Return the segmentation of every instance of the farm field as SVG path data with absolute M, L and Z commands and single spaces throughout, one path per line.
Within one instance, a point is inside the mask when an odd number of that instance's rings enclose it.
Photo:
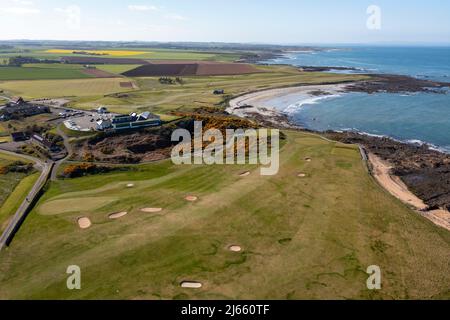
M 19 55 L 43 59 L 56 59 L 64 56 L 87 57 L 123 58 L 128 58 L 150 60 L 170 59 L 189 60 L 231 61 L 239 59 L 240 55 L 235 53 L 207 52 L 183 50 L 179 49 L 161 49 L 157 48 L 145 49 L 128 49 L 124 48 L 120 49 L 116 49 L 88 50 L 73 49 L 69 50 L 65 49 L 49 48 L 45 49 L 41 48 L 33 48 L 21 53 L 0 53 L 0 60 Z M 110 53 L 107 55 L 84 55 L 70 53 L 74 51 L 101 52 Z
M 60 80 L 46 80 L 24 81 L 6 81 L 0 82 L 0 89 L 4 90 L 12 95 L 17 95 L 22 96 L 27 99 L 59 97 L 66 97 L 75 96 L 79 97 L 92 96 L 102 96 L 119 92 L 127 92 L 135 89 L 127 87 L 122 87 L 121 83 L 133 81 L 128 79 L 118 78 L 103 78 L 101 79 L 82 79 Z
M 52 182 L 49 189 L 29 216 L 9 249 L 0 253 L 0 299 L 304 299 L 401 299 L 448 298 L 450 235 L 410 209 L 384 191 L 367 172 L 357 147 L 326 141 L 315 135 L 286 131 L 287 136 L 280 155 L 280 172 L 276 176 L 262 177 L 255 166 L 175 166 L 169 161 L 137 166 L 136 170 Z M 366 267 L 379 264 L 383 273 L 383 291 L 368 291 L 366 285 Z M 82 269 L 82 290 L 69 291 L 66 287 L 66 267 L 75 264 Z M 181 288 L 180 283 L 185 280 L 202 282 L 203 287 L 197 290 Z M 80 229 L 76 220 L 81 217 L 87 217 L 93 222 L 89 229 Z M 150 207 L 161 208 L 162 212 L 154 213 L 140 211 Z M 127 211 L 117 219 L 109 219 L 109 214 Z M 241 246 L 242 252 L 229 251 L 230 245 Z M 185 201 L 187 195 L 199 197 L 196 202 Z M 252 172 L 247 177 L 239 177 L 244 170 Z
M 23 67 L 0 67 L 0 80 L 30 80 L 53 79 L 75 79 L 92 78 L 92 76 L 83 72 L 82 68 L 76 68 L 70 67 L 66 68 L 65 65 L 56 65 L 58 66 L 47 67 L 41 66 L 37 67 L 33 66 Z

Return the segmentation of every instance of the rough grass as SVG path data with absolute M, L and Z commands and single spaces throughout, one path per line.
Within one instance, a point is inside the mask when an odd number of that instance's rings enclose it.
M 356 146 L 341 153 L 333 152 L 336 144 L 308 134 L 287 132 L 287 141 L 281 152 L 281 168 L 278 176 L 262 177 L 254 166 L 174 166 L 168 161 L 136 167 L 135 171 L 92 176 L 53 183 L 23 226 L 9 249 L 0 253 L 0 298 L 87 299 L 211 299 L 215 298 L 254 299 L 279 299 L 326 298 L 349 299 L 371 298 L 375 299 L 448 298 L 450 279 L 448 256 L 450 248 L 450 234 L 409 209 L 378 186 L 367 173 Z M 379 264 L 382 271 L 382 290 L 374 292 L 366 289 L 366 267 Z M 82 290 L 66 290 L 66 268 L 75 264 L 82 269 Z M 91 197 L 109 199 L 94 209 L 91 202 L 80 201 L 69 213 L 64 203 Z M 204 288 L 197 290 L 182 289 L 179 285 L 182 280 L 202 281 Z M 94 224 L 89 230 L 79 230 L 75 219 L 87 215 Z M 161 207 L 165 209 L 162 214 L 145 214 L 139 211 L 144 207 Z M 118 220 L 108 219 L 108 213 L 126 211 L 128 215 Z M 232 244 L 243 246 L 244 252 L 232 253 L 226 248 Z M 198 202 L 188 203 L 183 199 L 187 195 L 199 196 Z M 248 169 L 253 173 L 243 179 L 238 174 Z M 308 173 L 307 178 L 297 178 L 299 172 Z M 127 183 L 134 183 L 134 188 L 126 188 Z M 303 161 L 309 156 L 313 162 Z
M 0 233 L 6 225 L 9 219 L 16 210 L 22 201 L 20 201 L 21 196 L 25 197 L 34 182 L 30 185 L 33 180 L 32 176 L 26 176 L 26 174 L 20 173 L 8 173 L 3 175 L 0 174 Z M 29 163 L 29 161 L 20 157 L 16 157 L 5 153 L 0 153 L 0 166 L 6 166 L 16 161 L 20 161 L 24 163 Z M 36 178 L 39 176 L 39 173 Z
M 3 143 L 9 142 L 11 141 L 11 137 L 7 136 L 0 136 L 0 144 Z
M 0 185 L 2 189 L 2 194 L 0 197 L 0 232 L 2 232 L 7 225 L 10 219 L 15 213 L 28 194 L 32 187 L 35 183 L 39 177 L 40 173 L 35 173 L 26 177 L 25 174 L 9 173 L 8 174 L 0 177 Z M 8 198 L 1 199 L 6 196 Z
M 75 96 L 79 97 L 92 96 L 96 96 L 97 97 L 113 93 L 132 91 L 132 88 L 124 88 L 119 85 L 122 82 L 132 81 L 127 79 L 117 78 L 109 78 L 105 79 L 84 79 L 62 80 L 47 80 L 25 81 L 10 81 L 0 82 L 0 88 L 11 93 L 13 95 L 19 95 L 29 99 L 36 98 L 66 97 Z

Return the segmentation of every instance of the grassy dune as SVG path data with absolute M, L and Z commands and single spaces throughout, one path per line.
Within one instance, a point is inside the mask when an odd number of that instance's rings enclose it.
M 450 234 L 415 213 L 381 189 L 367 173 L 357 148 L 326 141 L 316 136 L 287 131 L 287 140 L 281 151 L 281 168 L 278 176 L 262 177 L 256 167 L 240 166 L 173 166 L 169 161 L 139 166 L 133 171 L 54 182 L 27 220 L 10 248 L 0 254 L 0 298 L 52 298 L 61 299 L 84 298 L 126 298 L 149 299 L 210 298 L 263 299 L 336 298 L 340 299 L 367 298 L 436 298 L 449 297 L 450 269 L 448 258 Z M 383 290 L 375 292 L 366 290 L 366 267 L 376 264 L 382 268 Z M 66 290 L 66 267 L 73 264 L 80 265 L 82 272 L 82 291 Z M 197 290 L 181 289 L 179 283 L 184 280 L 202 281 L 204 288 Z M 81 215 L 92 219 L 93 226 L 86 230 L 79 229 L 76 221 Z M 161 207 L 165 210 L 158 215 L 140 212 L 144 207 Z M 109 220 L 108 213 L 128 211 L 128 215 L 118 220 Z M 234 254 L 227 249 L 229 245 L 241 245 L 244 252 Z M 200 199 L 192 204 L 184 200 L 185 195 L 196 195 Z M 244 170 L 251 170 L 251 175 L 244 178 L 238 176 Z M 296 177 L 298 173 L 307 173 L 305 178 Z M 127 183 L 133 183 L 135 188 L 126 188 Z M 306 162 L 304 157 L 312 157 L 312 162 Z

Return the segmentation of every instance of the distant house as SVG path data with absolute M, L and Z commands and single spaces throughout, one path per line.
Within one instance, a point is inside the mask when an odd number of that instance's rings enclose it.
M 55 152 L 60 150 L 60 148 L 48 140 L 41 136 L 37 134 L 33 134 L 31 137 L 31 139 L 39 145 L 45 148 L 50 151 Z
M 213 94 L 218 95 L 223 95 L 224 94 L 224 90 L 222 89 L 218 89 L 214 90 Z
M 14 97 L 9 101 L 11 102 L 7 103 L 7 106 L 16 106 L 21 105 L 26 103 L 24 99 L 21 97 Z
M 25 141 L 29 139 L 28 135 L 24 132 L 13 132 L 12 134 L 11 132 L 11 137 L 14 142 L 16 142 Z

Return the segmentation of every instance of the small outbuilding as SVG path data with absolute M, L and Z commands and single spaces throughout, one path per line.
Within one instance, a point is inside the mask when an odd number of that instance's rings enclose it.
M 96 122 L 96 129 L 100 131 L 103 131 L 107 129 L 112 127 L 112 123 L 111 120 L 107 119 L 102 119 Z
M 108 113 L 108 109 L 106 107 L 102 106 L 97 109 L 97 113 L 102 114 Z
M 24 132 L 13 132 L 12 134 L 11 132 L 11 137 L 14 142 L 16 142 L 25 141 L 29 139 L 28 135 Z

